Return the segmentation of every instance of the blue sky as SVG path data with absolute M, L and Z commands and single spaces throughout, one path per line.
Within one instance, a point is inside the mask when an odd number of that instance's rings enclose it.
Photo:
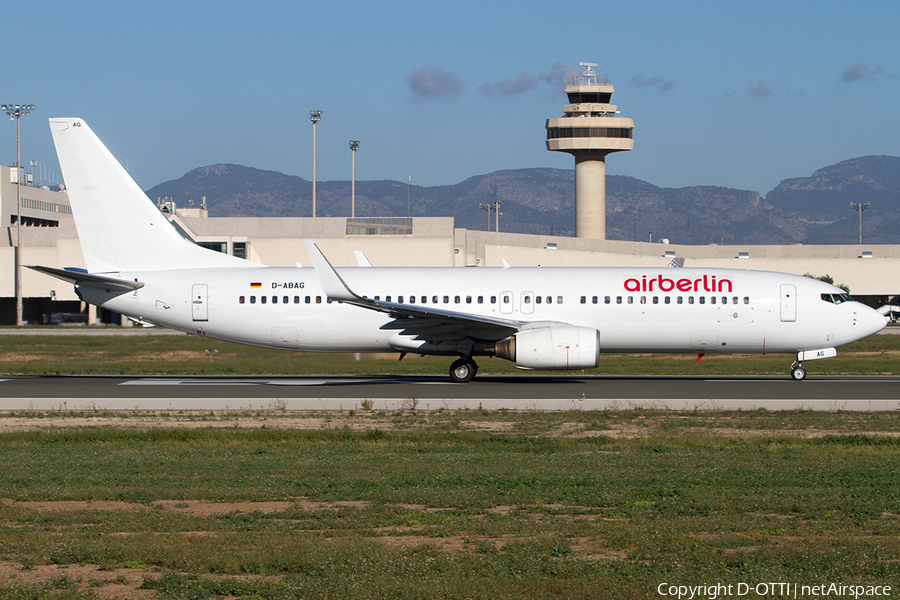
M 785 178 L 810 175 L 815 169 L 853 157 L 878 154 L 900 155 L 900 1 L 711 2 L 636 1 L 619 3 L 477 2 L 256 2 L 52 2 L 37 0 L 20 5 L 17 21 L 8 9 L 0 27 L 0 48 L 6 60 L 0 102 L 36 103 L 36 110 L 22 121 L 22 164 L 34 158 L 58 173 L 47 118 L 82 116 L 145 189 L 196 168 L 217 163 L 234 163 L 311 178 L 311 108 L 325 111 L 318 127 L 318 180 L 350 179 L 350 139 L 362 141 L 357 156 L 357 180 L 392 179 L 422 185 L 451 184 L 495 170 L 534 167 L 574 168 L 571 156 L 545 150 L 544 119 L 563 115 L 563 74 L 581 61 L 598 63 L 616 89 L 613 101 L 635 124 L 635 149 L 608 157 L 607 174 L 630 175 L 660 186 L 718 185 L 767 192 Z M 0 125 L 0 163 L 15 162 L 15 125 Z

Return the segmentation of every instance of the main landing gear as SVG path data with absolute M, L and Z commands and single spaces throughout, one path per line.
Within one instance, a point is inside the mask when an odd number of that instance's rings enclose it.
M 801 381 L 805 378 L 807 374 L 806 370 L 802 365 L 802 363 L 795 361 L 791 366 L 790 374 L 792 379 L 796 381 Z
M 452 363 L 449 370 L 449 374 L 452 381 L 456 383 L 468 383 L 475 377 L 478 368 L 476 363 L 470 358 L 462 357 Z

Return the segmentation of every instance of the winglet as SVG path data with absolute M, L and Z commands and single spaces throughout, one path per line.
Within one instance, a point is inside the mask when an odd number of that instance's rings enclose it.
M 354 254 L 356 258 L 359 267 L 373 267 L 372 263 L 371 263 L 363 252 L 359 250 L 354 250 Z
M 309 240 L 305 240 L 304 243 L 311 259 L 318 279 L 326 295 L 334 300 L 350 302 L 363 301 L 363 299 L 352 291 L 336 271 L 315 243 Z

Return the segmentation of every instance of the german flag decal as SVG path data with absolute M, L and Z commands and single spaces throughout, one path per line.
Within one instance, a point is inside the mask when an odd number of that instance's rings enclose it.
M 252 289 L 261 288 L 261 283 L 259 282 L 251 282 L 250 284 L 250 288 Z

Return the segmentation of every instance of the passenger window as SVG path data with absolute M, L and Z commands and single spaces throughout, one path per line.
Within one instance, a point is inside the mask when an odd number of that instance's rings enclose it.
M 311 302 L 311 298 L 310 296 L 306 296 L 305 298 L 305 302 L 306 304 L 310 304 Z
M 562 297 L 561 295 L 557 297 L 557 302 L 558 304 L 562 304 L 563 302 L 563 295 Z
M 628 297 L 627 298 L 627 304 L 632 304 L 633 302 L 633 298 L 634 297 L 630 296 Z
M 391 302 L 391 297 L 392 296 L 388 295 L 385 297 L 385 301 L 387 302 Z
M 604 301 L 605 304 L 610 304 L 611 302 L 611 297 L 609 296 L 605 296 Z
M 445 296 L 447 295 L 443 296 L 443 302 L 444 304 L 448 304 L 449 302 L 449 296 Z
M 706 298 L 704 297 L 699 297 L 699 304 L 705 304 Z
M 750 301 L 749 297 L 744 297 L 744 304 L 747 305 L 751 302 Z
M 645 296 L 641 296 L 640 299 L 640 303 L 642 304 L 646 304 L 646 298 Z
M 505 304 L 509 304 L 511 300 L 511 297 L 508 295 L 504 295 L 502 298 L 503 303 Z M 459 298 L 457 295 L 456 300 L 457 298 L 457 303 L 459 302 Z
M 380 296 L 376 295 L 375 297 L 374 295 L 374 300 L 376 301 L 380 301 Z
M 581 296 L 580 299 L 580 303 L 582 304 L 586 304 L 586 296 Z
M 460 296 L 454 296 L 454 302 L 455 304 L 459 304 L 461 300 Z M 509 302 L 509 298 L 508 297 L 504 297 L 504 303 L 508 303 Z
M 597 296 L 593 296 L 592 299 L 592 304 L 598 304 L 598 298 Z
M 413 295 L 411 295 L 409 299 L 409 303 L 411 304 L 415 304 L 416 300 L 415 296 Z M 401 301 L 402 303 L 402 300 Z
M 716 297 L 714 296 L 710 298 L 710 303 L 712 304 L 716 304 Z
M 427 296 L 422 295 L 420 299 L 422 304 L 426 304 L 427 302 Z
M 676 300 L 676 303 L 680 305 L 683 304 L 683 297 L 679 296 L 678 296 Z
M 652 300 L 653 305 L 654 304 L 658 304 L 659 302 L 659 298 L 656 296 L 654 296 Z
M 524 304 L 530 304 L 531 302 L 531 297 L 527 295 L 526 295 L 523 300 Z
M 404 296 L 400 295 L 402 296 L 398 296 L 398 303 L 403 304 L 404 302 Z
M 316 296 L 316 304 L 321 304 L 322 300 L 322 297 L 320 296 Z
M 737 297 L 733 297 L 732 300 L 732 304 L 736 305 L 739 304 L 739 298 Z
M 695 297 L 692 296 L 688 297 L 688 303 L 689 305 L 693 305 L 694 303 L 694 298 Z
M 288 304 L 289 302 L 289 297 L 287 296 L 283 296 L 282 301 L 283 304 Z
M 490 303 L 492 304 L 496 304 L 497 298 L 496 300 L 496 296 L 491 296 L 490 299 Z
M 295 304 L 299 304 L 300 302 L 300 297 L 298 296 L 294 296 L 293 299 L 293 303 Z
M 552 304 L 552 296 L 547 296 L 546 299 L 546 303 L 548 304 Z
M 540 296 L 536 296 L 535 299 L 536 304 L 541 304 L 542 302 L 542 297 Z
M 256 302 L 256 297 L 254 296 L 250 296 L 250 304 L 255 304 Z
M 669 304 L 671 303 L 671 298 L 667 296 L 666 296 L 664 300 L 664 303 L 668 305 Z
M 267 302 L 267 298 L 266 296 L 262 296 L 261 295 L 260 300 L 262 304 L 266 304 Z
M 618 304 L 622 304 L 622 297 L 620 296 L 618 296 L 616 300 L 617 305 Z
M 466 302 L 467 304 L 471 304 L 472 302 L 472 296 L 467 296 L 466 298 Z
M 432 302 L 433 304 L 437 304 L 439 303 L 439 299 L 438 296 L 433 296 L 432 298 Z
M 333 301 L 334 300 L 330 297 L 326 297 L 326 300 L 327 304 L 331 304 Z
M 240 296 L 239 298 L 239 302 L 240 304 L 244 304 L 245 302 L 245 296 Z
M 483 304 L 484 297 L 480 295 L 477 298 L 477 303 L 479 304 Z
M 721 300 L 721 303 L 724 304 L 728 304 L 728 298 L 723 296 Z

